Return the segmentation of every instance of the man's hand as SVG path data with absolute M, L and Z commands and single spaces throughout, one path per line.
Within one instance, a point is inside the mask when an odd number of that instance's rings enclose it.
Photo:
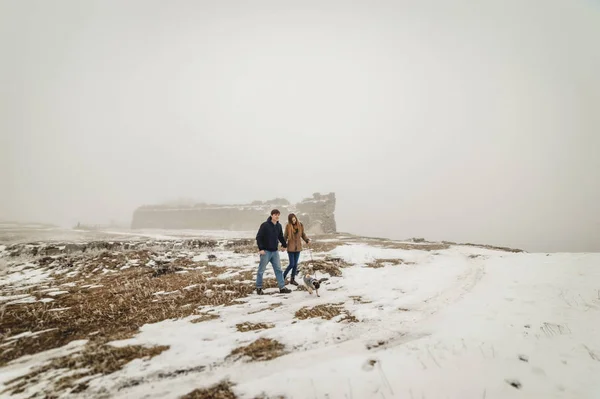
M 260 250 L 259 253 L 260 255 L 264 255 L 265 253 L 265 251 L 264 250 Z

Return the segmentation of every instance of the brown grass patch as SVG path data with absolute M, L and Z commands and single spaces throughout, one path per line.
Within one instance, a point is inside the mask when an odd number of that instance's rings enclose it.
M 217 319 L 221 316 L 213 314 L 208 314 L 204 313 L 190 321 L 193 323 L 198 323 L 212 320 Z
M 319 237 L 313 237 L 314 239 L 310 244 L 310 249 L 314 252 L 327 252 L 331 251 L 341 245 L 345 245 L 345 242 L 341 240 L 337 241 L 327 241 L 325 242 L 319 241 Z M 304 247 L 306 254 L 302 256 L 310 258 L 310 254 L 308 252 L 308 247 Z M 335 237 L 324 236 L 323 238 L 328 239 L 334 239 Z
M 312 261 L 307 261 L 301 265 L 303 270 L 307 270 L 308 268 L 312 268 L 312 270 L 319 272 L 326 273 L 333 277 L 338 277 L 342 276 L 341 268 L 346 267 L 350 265 L 342 261 L 322 260 L 316 260 Z
M 239 332 L 243 332 L 254 331 L 264 329 L 269 329 L 274 328 L 274 325 L 269 323 L 257 323 L 243 322 L 245 323 L 236 324 L 236 327 Z
M 29 331 L 34 332 L 55 329 L 36 336 L 21 338 L 0 353 L 0 366 L 20 357 L 59 347 L 78 339 L 92 339 L 97 344 L 133 336 L 142 325 L 175 318 L 181 318 L 196 314 L 199 306 L 214 306 L 226 304 L 250 294 L 255 290 L 252 284 L 235 283 L 235 279 L 210 280 L 200 271 L 191 271 L 185 274 L 169 273 L 154 278 L 154 269 L 143 267 L 134 267 L 115 273 L 109 273 L 87 279 L 85 283 L 103 286 L 95 289 L 67 288 L 70 293 L 55 297 L 53 302 L 24 304 L 7 306 L 1 315 L 3 331 L 5 338 Z M 265 287 L 277 285 L 275 279 L 265 279 Z M 162 290 L 169 295 L 152 295 Z M 50 311 L 56 308 L 69 308 L 61 311 Z M 198 286 L 190 289 L 183 289 L 194 284 Z
M 253 361 L 262 361 L 271 360 L 286 354 L 284 345 L 277 341 L 269 338 L 261 338 L 248 345 L 234 349 L 228 357 L 236 357 L 234 358 L 249 357 Z
M 255 271 L 247 270 L 248 271 L 243 271 L 238 273 L 241 281 L 246 281 L 248 280 L 255 281 L 255 276 L 256 272 Z
M 458 243 L 447 241 L 442 241 L 442 243 L 449 245 L 456 245 L 469 246 L 499 251 L 517 253 L 522 253 L 526 251 L 523 251 L 525 250 L 506 247 L 489 245 L 470 243 Z
M 370 268 L 380 268 L 390 264 L 393 265 L 400 265 L 405 263 L 402 259 L 377 259 L 372 262 L 368 263 L 366 266 Z
M 359 321 L 355 316 L 349 313 L 346 313 L 344 316 L 339 322 L 358 323 Z
M 350 296 L 351 299 L 353 299 L 354 303 L 367 304 L 373 302 L 371 301 L 366 301 L 360 296 Z
M 236 399 L 237 397 L 231 389 L 234 385 L 228 381 L 221 381 L 221 382 L 212 386 L 208 388 L 197 389 L 181 397 L 180 399 Z
M 258 257 L 258 248 L 256 244 L 256 240 L 252 239 L 234 239 L 236 240 L 231 240 L 224 245 L 224 249 L 233 251 L 235 253 L 241 253 L 245 254 L 256 253 Z
M 369 350 L 380 347 L 388 343 L 384 340 L 380 340 L 374 343 L 368 343 L 366 344 L 366 348 Z M 376 363 L 372 363 L 371 366 L 372 366 Z M 370 361 L 373 362 L 373 360 Z
M 263 393 L 258 396 L 257 396 L 253 399 L 286 399 L 286 397 L 281 395 L 275 396 L 268 396 L 264 393 Z
M 109 345 L 102 345 L 88 344 L 81 352 L 53 359 L 50 363 L 36 369 L 24 376 L 19 377 L 6 383 L 7 387 L 3 393 L 18 393 L 23 391 L 27 385 L 37 383 L 47 374 L 61 370 L 73 371 L 74 373 L 58 379 L 52 374 L 53 385 L 47 394 L 68 389 L 74 389 L 74 392 L 81 392 L 88 388 L 86 383 L 78 384 L 77 381 L 84 377 L 100 374 L 107 375 L 122 369 L 126 364 L 135 359 L 144 358 L 151 358 L 170 348 L 166 346 L 145 347 L 139 346 L 114 347 Z
M 343 308 L 343 303 L 337 304 L 328 304 L 318 305 L 312 308 L 304 307 L 298 310 L 295 314 L 295 318 L 302 320 L 310 318 L 320 318 L 328 320 L 341 315 L 345 316 L 339 321 L 358 322 L 358 320 L 352 315 Z
M 450 248 L 450 245 L 445 243 L 428 243 L 430 242 L 422 243 L 410 243 L 390 241 L 382 243 L 385 248 L 401 249 L 408 250 L 434 251 L 447 249 Z

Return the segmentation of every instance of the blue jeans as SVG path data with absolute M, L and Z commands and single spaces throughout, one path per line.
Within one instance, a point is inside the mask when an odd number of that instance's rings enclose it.
M 262 288 L 263 278 L 263 274 L 265 271 L 266 267 L 269 262 L 271 263 L 278 283 L 279 288 L 284 288 L 285 284 L 281 267 L 280 257 L 278 251 L 265 251 L 265 255 L 260 255 L 260 261 L 259 263 L 256 281 L 256 288 Z
M 284 281 L 287 276 L 287 275 L 290 270 L 292 271 L 291 276 L 292 280 L 297 274 L 297 268 L 300 255 L 300 254 L 299 250 L 298 252 L 288 252 L 289 261 L 289 265 L 286 269 L 283 275 Z

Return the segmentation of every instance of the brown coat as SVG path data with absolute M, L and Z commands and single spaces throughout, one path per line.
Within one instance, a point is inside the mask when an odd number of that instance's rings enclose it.
M 300 252 L 302 249 L 302 239 L 308 244 L 309 240 L 304 231 L 304 228 L 301 222 L 298 222 L 298 231 L 299 232 L 295 233 L 293 225 L 289 223 L 286 226 L 284 237 L 287 242 L 287 252 Z

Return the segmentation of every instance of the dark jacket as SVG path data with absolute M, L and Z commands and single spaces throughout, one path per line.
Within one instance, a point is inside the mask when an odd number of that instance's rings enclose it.
M 275 224 L 272 223 L 272 219 L 270 215 L 266 222 L 263 222 L 260 227 L 257 234 L 256 239 L 259 250 L 274 251 L 278 251 L 278 241 L 280 242 L 284 248 L 288 247 L 286 241 L 283 235 L 281 224 L 278 222 Z

